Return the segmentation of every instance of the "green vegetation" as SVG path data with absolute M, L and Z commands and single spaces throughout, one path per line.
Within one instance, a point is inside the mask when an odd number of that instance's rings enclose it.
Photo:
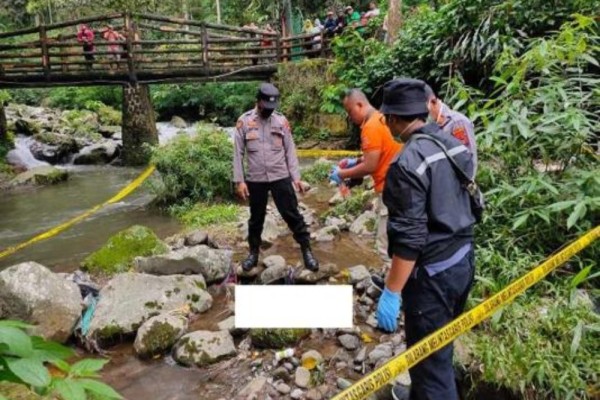
M 279 349 L 297 345 L 300 340 L 310 334 L 310 329 L 252 329 L 250 332 L 250 336 L 254 347 L 264 348 Z
M 311 184 L 320 184 L 326 181 L 333 166 L 333 162 L 326 160 L 319 159 L 309 167 L 302 170 L 302 179 Z
M 167 252 L 168 248 L 150 229 L 143 226 L 135 225 L 112 236 L 102 248 L 88 256 L 82 263 L 82 267 L 91 272 L 105 274 L 111 274 L 128 271 L 134 258 L 138 256 L 148 256 L 162 254 Z
M 151 86 L 152 103 L 160 118 L 166 120 L 175 115 L 185 116 L 191 119 L 202 119 L 217 123 L 223 126 L 234 126 L 239 116 L 254 107 L 258 86 L 258 82 L 242 82 L 238 83 L 218 83 L 196 84 L 164 85 Z
M 195 204 L 185 203 L 184 204 L 170 207 L 169 212 L 178 218 L 186 227 L 193 228 L 206 227 L 212 225 L 219 225 L 231 222 L 237 222 L 240 208 L 237 204 L 223 203 L 199 203 Z
M 305 60 L 297 62 L 281 64 L 278 68 L 276 83 L 281 93 L 281 102 L 280 111 L 287 117 L 290 122 L 294 136 L 297 141 L 309 138 L 315 138 L 323 140 L 327 139 L 330 134 L 337 135 L 345 135 L 348 126 L 343 116 L 330 112 L 321 112 L 319 102 L 314 100 L 319 98 L 322 90 L 328 85 L 335 81 L 335 77 L 328 72 L 328 64 L 326 60 Z
M 162 205 L 183 204 L 194 204 L 198 202 L 210 202 L 230 199 L 233 195 L 231 184 L 233 147 L 226 134 L 211 127 L 200 126 L 196 137 L 180 136 L 164 147 L 154 149 L 152 155 L 152 161 L 161 175 L 161 181 L 152 183 L 153 189 L 157 195 L 157 201 Z
M 351 189 L 351 195 L 338 204 L 326 211 L 321 217 L 321 220 L 331 216 L 344 218 L 345 216 L 356 217 L 368 209 L 369 203 L 374 199 L 374 192 L 366 190 L 365 190 L 358 187 Z
M 40 395 L 47 399 L 77 400 L 91 397 L 100 399 L 121 399 L 122 397 L 109 386 L 99 381 L 99 372 L 108 361 L 103 359 L 84 359 L 73 364 L 69 364 L 66 360 L 75 356 L 74 351 L 57 343 L 47 341 L 37 336 L 30 336 L 25 332 L 32 326 L 18 321 L 2 320 L 0 324 L 0 398 L 10 393 L 11 399 L 22 398 L 35 398 Z M 15 388 L 15 384 L 28 389 L 19 392 Z M 11 383 L 5 386 L 4 382 Z M 32 396 L 28 396 L 28 391 Z

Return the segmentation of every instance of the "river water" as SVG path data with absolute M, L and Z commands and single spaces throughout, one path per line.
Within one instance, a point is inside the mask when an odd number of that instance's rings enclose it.
M 20 243 L 69 219 L 110 198 L 140 173 L 142 169 L 105 166 L 84 167 L 65 165 L 70 172 L 69 181 L 57 185 L 24 189 L 3 193 L 0 199 L 0 249 Z M 130 342 L 109 349 L 110 362 L 102 372 L 102 379 L 115 388 L 128 400 L 142 399 L 163 400 L 230 399 L 252 378 L 250 359 L 234 359 L 206 368 L 184 368 L 175 364 L 169 357 L 146 361 L 136 358 Z M 56 236 L 25 248 L 10 256 L 0 260 L 0 270 L 23 261 L 36 261 L 56 271 L 71 271 L 77 269 L 84 258 L 104 244 L 110 236 L 135 224 L 141 224 L 150 228 L 163 238 L 183 230 L 182 226 L 172 218 L 158 210 L 148 206 L 153 197 L 148 185 L 143 185 L 121 202 L 106 207 L 94 215 Z M 329 243 L 317 243 L 312 247 L 322 263 L 333 262 L 343 268 L 359 264 L 376 267 L 381 262 L 372 250 L 372 243 L 343 233 L 340 240 Z M 211 287 L 211 293 L 214 297 L 213 308 L 192 325 L 194 329 L 216 329 L 216 324 L 228 316 L 228 300 L 224 292 L 226 287 Z M 300 261 L 300 253 L 291 236 L 286 234 L 262 255 L 281 254 L 291 265 Z M 333 193 L 333 188 L 320 187 L 299 198 L 319 213 L 327 207 L 327 200 Z M 311 338 L 302 348 L 316 349 L 326 354 L 337 347 L 319 337 Z M 168 124 L 160 122 L 161 144 L 175 136 L 177 130 Z M 238 249 L 236 258 L 244 257 L 244 249 Z M 312 160 L 301 160 L 301 166 L 311 165 Z M 28 154 L 20 154 L 21 158 L 29 158 Z

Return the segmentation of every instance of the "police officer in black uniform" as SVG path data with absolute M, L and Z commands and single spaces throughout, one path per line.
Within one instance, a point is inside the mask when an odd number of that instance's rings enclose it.
M 388 250 L 392 263 L 377 310 L 378 326 L 387 331 L 395 331 L 402 301 L 404 306 L 407 345 L 411 346 L 458 316 L 463 311 L 474 277 L 474 254 L 473 227 L 476 220 L 471 209 L 470 197 L 447 157 L 451 156 L 461 169 L 471 177 L 473 170 L 473 156 L 466 146 L 454 137 L 443 133 L 437 124 L 426 124 L 428 112 L 426 105 L 425 83 L 419 80 L 407 79 L 395 79 L 384 84 L 382 112 L 391 131 L 406 144 L 388 170 L 382 199 L 389 210 L 388 232 L 389 244 Z M 452 363 L 453 345 L 449 344 L 424 360 L 410 370 L 412 384 L 410 390 L 401 386 L 395 386 L 392 393 L 395 400 L 459 400 Z M 446 147 L 447 155 L 440 146 Z

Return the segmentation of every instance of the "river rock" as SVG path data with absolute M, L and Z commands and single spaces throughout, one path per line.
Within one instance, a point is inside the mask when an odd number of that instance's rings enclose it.
M 151 357 L 155 355 L 159 355 L 167 351 L 176 343 L 178 339 L 184 335 L 188 327 L 188 321 L 185 315 L 170 314 L 166 313 L 151 318 L 142 324 L 137 333 L 134 345 L 135 352 L 142 357 Z
M 353 335 L 347 334 L 346 334 L 339 336 L 338 339 L 341 345 L 347 350 L 352 351 L 357 349 L 361 344 L 361 342 L 359 338 Z
M 296 282 L 301 283 L 306 283 L 313 284 L 331 277 L 339 273 L 339 269 L 337 265 L 332 263 L 327 263 L 320 266 L 318 271 L 313 272 L 304 268 L 294 278 Z
M 175 346 L 174 358 L 182 364 L 189 366 L 193 365 L 202 366 L 214 363 L 236 354 L 236 350 L 233 339 L 227 331 L 209 332 L 211 331 L 197 331 L 188 334 L 182 337 Z
M 267 386 L 267 378 L 263 376 L 255 378 L 250 382 L 236 394 L 235 399 L 244 400 L 261 400 L 265 398 Z
M 305 398 L 308 400 L 322 400 L 323 398 L 321 391 L 316 388 L 312 388 L 314 389 L 310 389 L 306 394 Z
M 34 121 L 28 118 L 19 118 L 14 123 L 15 133 L 24 135 L 29 136 L 35 135 L 41 131 L 41 126 L 38 121 Z
M 119 146 L 114 140 L 105 140 L 104 141 L 84 147 L 75 157 L 73 163 L 77 165 L 97 165 L 109 163 L 118 156 Z
M 99 133 L 105 138 L 114 138 L 115 135 L 122 135 L 122 129 L 120 126 L 112 125 L 100 125 L 98 129 L 98 133 Z
M 206 231 L 200 230 L 195 230 L 185 235 L 184 242 L 185 246 L 195 246 L 205 244 L 209 243 L 208 242 L 208 234 Z
M 54 132 L 41 132 L 33 136 L 34 140 L 29 147 L 31 152 L 36 159 L 45 161 L 52 164 L 65 163 L 70 155 L 78 151 L 78 145 L 76 141 L 72 136 Z
M 134 266 L 137 271 L 157 275 L 190 274 L 202 274 L 207 282 L 210 283 L 221 281 L 225 278 L 231 267 L 233 254 L 231 250 L 222 250 L 212 249 L 204 245 L 187 247 L 165 254 L 147 257 L 139 257 L 134 260 Z
M 362 281 L 366 280 L 370 280 L 370 275 L 371 277 L 369 270 L 363 265 L 358 265 L 348 268 L 348 270 L 350 283 L 354 285 Z
M 238 337 L 243 335 L 248 332 L 248 329 L 236 328 L 235 325 L 235 316 L 231 316 L 226 319 L 222 321 L 217 324 L 219 330 L 223 330 L 227 331 L 234 337 Z
M 377 218 L 376 214 L 372 211 L 368 210 L 362 214 L 351 224 L 350 228 L 350 232 L 361 236 L 368 235 L 372 235 L 375 229 Z
M 340 232 L 339 226 L 327 226 L 320 229 L 312 234 L 315 241 L 320 242 L 324 242 L 333 241 Z
M 278 255 L 271 255 L 264 259 L 263 263 L 266 268 L 261 274 L 261 283 L 267 284 L 283 279 L 287 276 L 289 269 L 284 258 Z
M 343 196 L 339 190 L 337 190 L 335 194 L 328 200 L 328 204 L 331 206 L 333 206 L 343 202 L 344 201 L 344 197 Z
M 391 343 L 383 343 L 378 345 L 370 352 L 368 356 L 368 360 L 370 364 L 377 364 L 381 360 L 387 360 L 393 356 L 393 347 Z
M 304 394 L 304 392 L 300 389 L 294 389 L 291 393 L 290 395 L 291 399 L 296 400 L 297 400 L 301 399 Z
M 64 342 L 69 338 L 82 310 L 82 301 L 79 288 L 74 282 L 68 281 L 53 273 L 44 266 L 35 262 L 24 262 L 10 267 L 0 272 L 0 319 L 14 319 L 24 321 L 33 324 L 32 332 L 47 339 L 60 342 Z
M 10 181 L 10 186 L 17 186 L 26 184 L 49 185 L 59 183 L 67 180 L 69 175 L 67 171 L 65 170 L 50 166 L 39 166 L 31 169 L 18 175 Z
M 183 129 L 187 128 L 187 124 L 185 120 L 182 118 L 178 116 L 173 116 L 170 122 L 175 128 Z
M 285 383 L 281 383 L 276 386 L 276 390 L 280 393 L 284 395 L 290 394 L 291 390 L 290 386 Z
M 91 272 L 106 274 L 110 274 L 128 271 L 133 264 L 136 257 L 145 257 L 167 253 L 168 248 L 156 235 L 151 229 L 140 225 L 134 225 L 110 237 L 106 243 L 98 250 L 87 257 L 82 264 L 82 268 Z
M 192 313 L 201 313 L 208 310 L 212 304 L 212 297 L 204 289 L 206 285 L 202 275 L 180 275 L 158 276 L 136 273 L 122 273 L 115 276 L 100 290 L 100 298 L 90 325 L 90 330 L 88 336 L 103 341 L 121 335 L 134 333 L 145 320 L 166 311 L 178 310 L 187 305 Z
M 296 369 L 295 376 L 295 385 L 299 387 L 300 388 L 308 388 L 310 384 L 310 378 L 311 378 L 309 370 L 303 367 L 300 367 Z
M 327 226 L 333 226 L 337 227 L 340 231 L 346 231 L 349 229 L 349 225 L 347 221 L 341 218 L 333 216 L 328 216 L 325 221 L 324 225 Z

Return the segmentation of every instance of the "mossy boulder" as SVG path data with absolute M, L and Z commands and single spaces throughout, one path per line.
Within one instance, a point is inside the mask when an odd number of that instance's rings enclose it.
M 186 317 L 182 315 L 161 314 L 148 320 L 139 328 L 134 344 L 134 348 L 137 354 L 142 357 L 150 357 L 162 354 L 169 350 L 176 342 L 179 338 L 185 334 L 188 326 L 188 321 Z
M 175 346 L 174 357 L 179 363 L 189 366 L 195 365 L 198 366 L 203 366 L 215 363 L 236 354 L 236 348 L 232 337 L 228 331 L 220 331 L 216 332 L 204 331 L 197 331 L 188 334 L 182 337 Z
M 83 269 L 95 273 L 112 274 L 129 270 L 135 257 L 143 257 L 167 253 L 168 248 L 156 235 L 153 231 L 146 227 L 138 225 L 135 225 L 111 237 L 103 247 L 89 256 L 84 260 L 82 265 Z
M 272 348 L 276 349 L 295 345 L 303 338 L 309 335 L 311 330 L 307 329 L 254 329 L 250 331 L 251 342 L 255 347 L 262 348 Z
M 26 184 L 47 185 L 56 184 L 67 180 L 69 175 L 66 170 L 61 169 L 50 166 L 42 166 L 33 168 L 16 176 L 11 182 L 12 187 Z
M 91 321 L 88 336 L 97 341 L 102 346 L 109 345 L 136 334 L 139 328 L 141 330 L 144 323 L 152 318 L 163 314 L 182 315 L 186 313 L 197 314 L 207 311 L 212 305 L 212 298 L 209 293 L 204 290 L 205 285 L 204 278 L 200 275 L 173 275 L 160 277 L 146 274 L 132 273 L 122 273 L 114 276 L 100 291 L 100 298 Z

